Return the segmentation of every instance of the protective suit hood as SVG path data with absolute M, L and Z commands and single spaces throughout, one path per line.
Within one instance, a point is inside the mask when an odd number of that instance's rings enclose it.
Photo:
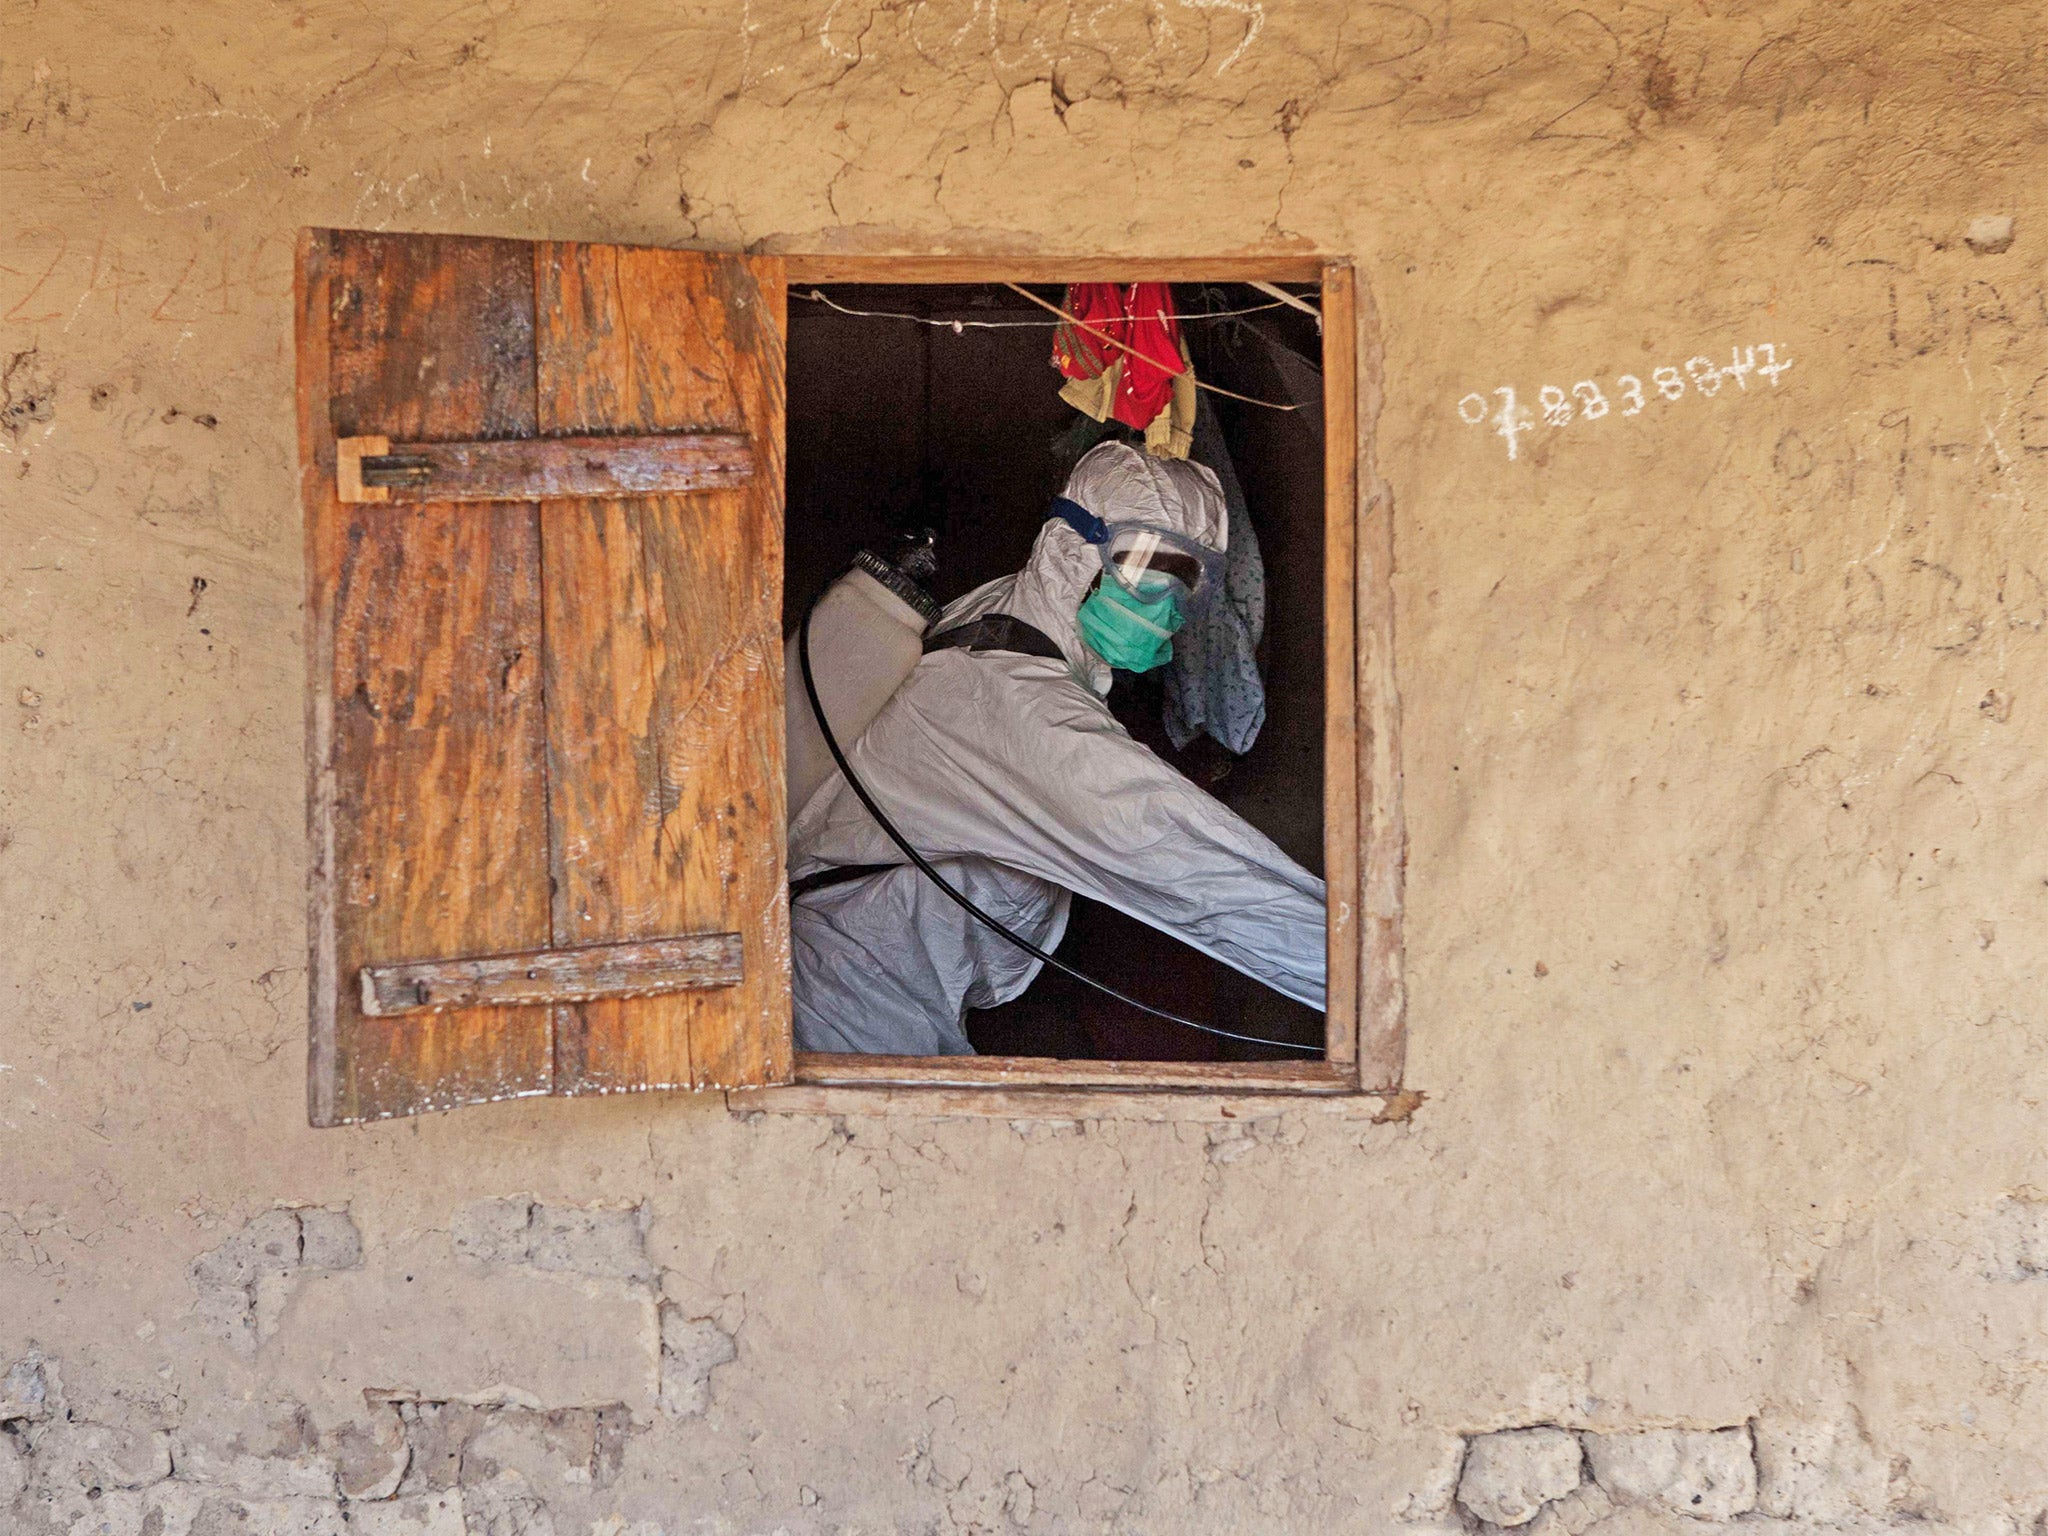
M 1228 515 L 1220 484 L 1211 469 L 1188 461 L 1157 458 L 1125 443 L 1111 442 L 1095 446 L 1075 466 L 1062 493 L 1107 523 L 1136 522 L 1176 532 L 1222 554 L 1227 545 Z M 1102 570 L 1099 552 L 1063 521 L 1051 519 L 1041 528 L 1025 566 L 1014 575 L 987 584 L 952 604 L 934 627 L 941 630 L 995 612 L 1007 613 L 1039 629 L 1056 643 L 1075 670 L 1097 694 L 1107 694 L 1112 680 L 1110 667 L 1082 639 L 1076 621 L 1078 607 Z

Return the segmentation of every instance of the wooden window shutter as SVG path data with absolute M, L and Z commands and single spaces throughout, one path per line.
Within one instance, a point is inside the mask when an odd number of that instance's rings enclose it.
M 326 1126 L 520 1096 L 761 1085 L 791 1076 L 780 648 L 784 285 L 779 261 L 692 252 L 309 230 L 300 245 L 298 338 L 302 468 L 308 549 L 311 1121 Z

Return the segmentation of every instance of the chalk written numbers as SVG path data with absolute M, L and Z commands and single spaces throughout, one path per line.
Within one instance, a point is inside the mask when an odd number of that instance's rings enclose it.
M 1476 391 L 1463 396 L 1456 405 L 1460 420 L 1471 426 L 1489 425 L 1504 442 L 1508 459 L 1518 459 L 1522 436 L 1540 426 L 1563 429 L 1577 422 L 1592 423 L 1612 416 L 1628 418 L 1642 415 L 1654 400 L 1661 407 L 1692 395 L 1711 399 L 1732 383 L 1731 396 L 1766 384 L 1774 390 L 1794 360 L 1780 357 L 1774 343 L 1735 347 L 1725 366 L 1704 355 L 1692 356 L 1681 365 L 1653 368 L 1648 383 L 1634 374 L 1622 374 L 1611 379 L 1612 396 L 1594 379 L 1580 380 L 1568 389 L 1547 383 L 1538 390 L 1534 406 L 1524 401 L 1513 386 L 1499 386 L 1488 395 Z

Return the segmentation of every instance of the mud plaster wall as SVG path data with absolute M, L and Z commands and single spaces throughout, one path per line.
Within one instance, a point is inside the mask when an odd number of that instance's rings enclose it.
M 2044 489 L 2048 410 L 2040 156 L 2048 62 L 2024 6 L 1310 4 L 1303 0 L 892 4 L 56 5 L 0 4 L 0 709 L 0 1369 L 0 1527 L 17 1531 L 885 1531 L 1444 1531 L 1534 1515 L 1553 1530 L 1699 1530 L 1694 1515 L 2030 1533 L 2048 1500 L 2048 1155 L 2042 1148 Z M 1386 360 L 1377 463 L 1394 498 L 1407 805 L 1411 1122 L 1299 1114 L 1234 1125 L 742 1118 L 691 1100 L 516 1104 L 349 1132 L 309 1132 L 303 1116 L 300 578 L 287 291 L 291 231 L 310 223 L 775 248 L 1354 252 L 1377 307 Z M 1765 342 L 1792 370 L 1625 412 L 1616 378 Z M 1458 412 L 1594 380 L 1610 412 L 1505 438 Z

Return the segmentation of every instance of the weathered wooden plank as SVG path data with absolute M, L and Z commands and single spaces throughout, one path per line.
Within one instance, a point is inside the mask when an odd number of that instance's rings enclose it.
M 1237 282 L 1256 280 L 1305 283 L 1320 281 L 1326 257 L 1315 255 L 1128 257 L 1029 255 L 865 255 L 793 252 L 782 255 L 789 284 L 862 283 L 941 284 L 1014 282 L 1032 284 L 1060 284 L 1095 281 Z
M 765 1113 L 826 1116 L 872 1115 L 1072 1121 L 1118 1119 L 1163 1122 L 1225 1123 L 1251 1121 L 1291 1113 L 1367 1122 L 1390 1118 L 1385 1097 L 1350 1091 L 1330 1093 L 1181 1091 L 1150 1089 L 965 1086 L 900 1086 L 797 1083 L 728 1092 L 726 1105 L 735 1114 Z
M 1356 642 L 1357 583 L 1356 348 L 1355 272 L 1349 265 L 1332 264 L 1325 272 L 1322 297 L 1325 459 L 1324 613 L 1325 617 L 1324 850 L 1328 905 L 1325 1059 L 1353 1065 L 1357 1059 L 1360 955 L 1359 915 L 1362 857 L 1358 808 L 1357 740 L 1359 723 Z
M 385 436 L 342 439 L 337 445 L 336 477 L 342 501 L 379 503 L 534 501 L 556 498 L 598 498 L 685 493 L 745 485 L 754 471 L 751 442 L 743 433 L 626 434 L 456 442 L 393 443 Z
M 455 1009 L 399 1024 L 363 1016 L 353 979 L 362 967 L 424 954 L 505 953 L 549 943 L 537 509 L 509 503 L 474 508 L 345 506 L 334 495 L 335 437 L 470 438 L 534 434 L 531 250 L 523 243 L 314 231 L 301 248 L 300 402 L 308 549 L 309 805 L 313 844 L 311 1117 L 316 1125 L 358 1121 L 550 1090 L 553 1066 L 547 1007 Z
M 1272 1090 L 1313 1093 L 1344 1092 L 1355 1089 L 1355 1072 L 1350 1064 L 1315 1060 L 1271 1062 L 1184 1062 L 1091 1061 L 1025 1057 L 947 1056 L 926 1057 L 797 1052 L 794 1077 L 799 1083 L 920 1087 L 1086 1087 L 1202 1089 L 1227 1093 Z
M 368 1016 L 383 1017 L 456 1007 L 570 1003 L 606 998 L 631 999 L 684 990 L 732 986 L 743 980 L 743 944 L 739 933 L 722 933 L 661 940 L 364 967 L 360 973 L 362 1011 Z
M 554 943 L 568 946 L 688 931 L 733 930 L 744 935 L 747 977 L 732 989 L 562 1006 L 557 1011 L 557 1091 L 733 1086 L 787 1080 L 790 1066 L 779 617 L 782 546 L 783 286 L 778 262 L 689 252 L 546 244 L 537 249 L 539 420 L 541 432 L 739 431 L 751 438 L 756 474 L 746 487 L 695 495 L 555 503 L 545 510 L 546 666 Z
M 533 352 L 531 246 L 526 242 L 464 237 L 331 231 L 339 257 L 332 295 L 331 411 L 336 438 L 380 433 L 397 439 L 533 437 Z M 465 323 L 483 328 L 461 333 Z
M 1395 661 L 1392 496 L 1376 465 L 1374 434 L 1383 397 L 1384 353 L 1378 322 L 1367 290 L 1357 289 L 1355 298 L 1359 394 L 1356 412 L 1354 461 L 1358 478 L 1357 551 L 1357 673 L 1359 722 L 1356 764 L 1363 866 L 1359 877 L 1362 990 L 1358 1060 L 1361 1086 L 1368 1090 L 1401 1088 L 1404 1079 L 1406 1004 L 1403 937 L 1406 836 L 1400 741 L 1400 705 Z
M 306 643 L 307 683 L 304 714 L 307 749 L 306 810 L 309 864 L 307 888 L 309 1033 L 307 1067 L 308 1116 L 315 1127 L 341 1121 L 341 1007 L 334 893 L 333 673 L 334 527 L 339 517 L 333 494 L 334 442 L 329 417 L 333 237 L 328 231 L 305 229 L 299 233 L 295 270 L 296 394 L 301 502 L 306 566 Z

